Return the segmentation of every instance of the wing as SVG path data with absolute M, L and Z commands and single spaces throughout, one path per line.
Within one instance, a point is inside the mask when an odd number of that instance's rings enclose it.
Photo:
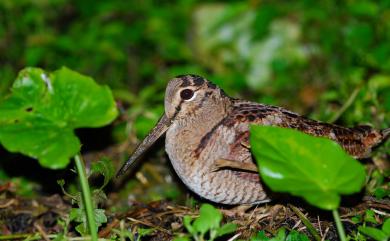
M 245 126 L 247 133 L 249 124 L 270 125 L 295 129 L 314 136 L 325 137 L 333 140 L 337 142 L 351 155 L 357 158 L 362 158 L 366 157 L 370 154 L 372 147 L 380 143 L 383 138 L 380 132 L 368 126 L 358 126 L 353 128 L 349 128 L 317 121 L 306 118 L 280 107 L 265 105 L 246 101 L 236 100 L 229 119 L 225 121 L 225 125 L 231 126 L 235 126 L 238 130 L 243 129 L 243 133 L 245 133 Z M 242 138 L 241 143 L 249 146 L 249 134 L 245 134 L 246 138 Z

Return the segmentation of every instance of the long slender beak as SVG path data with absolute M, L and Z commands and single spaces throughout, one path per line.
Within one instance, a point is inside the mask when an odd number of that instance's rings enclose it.
M 142 156 L 142 154 L 146 151 L 166 132 L 169 127 L 171 123 L 171 119 L 167 118 L 165 112 L 156 125 L 149 133 L 141 143 L 137 146 L 135 150 L 131 156 L 118 172 L 117 177 L 124 174 L 129 167 Z

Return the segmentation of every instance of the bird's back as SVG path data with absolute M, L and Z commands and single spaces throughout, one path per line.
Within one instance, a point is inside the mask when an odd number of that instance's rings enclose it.
M 386 139 L 390 134 L 390 129 L 386 129 L 381 131 L 368 126 L 358 126 L 350 128 L 309 119 L 292 112 L 279 107 L 239 100 L 235 100 L 233 109 L 231 115 L 232 124 L 241 122 L 249 124 L 270 125 L 295 129 L 314 136 L 325 137 L 335 141 L 341 145 L 349 154 L 356 158 L 364 158 L 370 155 L 372 148 L 378 145 Z

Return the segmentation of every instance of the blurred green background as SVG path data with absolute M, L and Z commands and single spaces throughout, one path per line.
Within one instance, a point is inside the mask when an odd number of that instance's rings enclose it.
M 369 124 L 377 128 L 390 128 L 390 0 L 349 0 L 339 1 L 323 0 L 313 1 L 307 0 L 291 1 L 243 0 L 239 1 L 151 0 L 128 1 L 124 0 L 0 0 L 0 101 L 9 93 L 9 89 L 19 71 L 28 66 L 39 67 L 51 71 L 66 66 L 111 87 L 121 113 L 113 124 L 105 128 L 77 130 L 77 134 L 81 138 L 83 155 L 87 165 L 104 155 L 108 156 L 117 170 L 139 140 L 151 129 L 163 112 L 164 91 L 169 79 L 181 74 L 197 74 L 205 77 L 224 89 L 230 96 L 284 107 L 314 119 L 350 126 L 361 124 Z M 148 202 L 152 200 L 175 200 L 191 207 L 198 200 L 192 195 L 182 195 L 188 193 L 171 169 L 161 143 L 148 153 L 149 159 L 134 173 L 129 172 L 120 185 L 116 178 L 109 187 L 107 207 L 114 212 L 132 206 L 137 201 Z M 9 181 L 15 184 L 17 194 L 28 196 L 44 193 L 62 193 L 55 180 L 65 179 L 71 194 L 77 191 L 75 176 L 69 169 L 53 171 L 40 167 L 36 161 L 21 155 L 7 152 L 0 146 L 0 188 Z M 366 189 L 381 199 L 388 194 L 388 171 L 384 174 L 376 166 L 369 169 Z M 390 153 L 390 140 L 376 153 L 387 166 Z
M 6 95 L 19 70 L 27 66 L 41 67 L 50 71 L 65 66 L 95 78 L 100 83 L 108 84 L 112 89 L 127 118 L 117 125 L 124 127 L 113 133 L 119 143 L 133 133 L 140 138 L 148 131 L 162 113 L 164 88 L 169 79 L 179 74 L 192 73 L 202 75 L 224 88 L 227 93 L 233 96 L 285 107 L 316 119 L 327 121 L 334 120 L 344 125 L 365 124 L 370 123 L 379 128 L 388 127 L 390 122 L 390 1 L 325 1 L 262 1 L 258 0 L 240 1 L 196 1 L 192 0 L 160 1 L 145 0 L 141 1 L 128 1 L 116 0 L 108 1 L 24 0 L 0 0 L 0 95 Z

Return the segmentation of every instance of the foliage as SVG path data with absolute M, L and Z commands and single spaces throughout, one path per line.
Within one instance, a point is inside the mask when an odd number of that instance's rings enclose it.
M 370 2 L 348 1 L 343 3 L 324 1 L 304 1 L 288 2 L 256 1 L 251 3 L 241 2 L 226 4 L 205 4 L 195 12 L 196 34 L 195 45 L 198 61 L 214 71 L 217 82 L 232 92 L 247 89 L 262 94 L 258 97 L 260 101 L 290 105 L 295 102 L 295 108 L 300 109 L 305 106 L 316 106 L 314 116 L 324 120 L 331 119 L 336 106 L 340 106 L 351 95 L 351 88 L 359 88 L 359 94 L 355 100 L 356 104 L 341 117 L 349 124 L 371 121 L 376 114 L 380 124 L 389 123 L 388 104 L 390 90 L 389 61 L 385 56 L 390 51 L 389 36 L 382 30 L 390 28 L 387 12 L 388 3 L 384 1 L 374 3 Z M 379 110 L 374 113 L 363 106 L 374 106 Z M 293 98 L 285 93 L 298 94 Z M 343 51 L 333 51 L 340 48 Z M 375 82 L 382 83 L 378 86 Z
M 68 229 L 70 220 L 67 218 L 65 219 L 58 219 L 58 221 L 57 222 L 62 229 L 63 231 L 57 234 L 57 236 L 52 240 L 55 241 L 65 241 L 67 240 L 66 236 L 67 236 Z
M 41 66 L 47 69 L 56 69 L 63 65 L 95 77 L 98 82 L 108 84 L 112 87 L 117 98 L 141 110 L 137 116 L 132 107 L 128 112 L 133 123 L 140 118 L 155 121 L 150 114 L 159 116 L 158 110 L 150 110 L 150 106 L 162 108 L 162 93 L 167 79 L 177 74 L 194 73 L 205 75 L 226 89 L 228 93 L 269 103 L 283 105 L 322 120 L 329 120 L 351 94 L 351 89 L 361 88 L 354 102 L 341 118 L 344 123 L 370 122 L 383 127 L 390 121 L 388 113 L 390 109 L 389 62 L 388 58 L 390 49 L 388 2 L 384 1 L 350 1 L 340 2 L 320 0 L 313 3 L 309 1 L 279 2 L 269 1 L 196 1 L 192 0 L 160 2 L 146 0 L 141 2 L 113 0 L 108 2 L 100 1 L 19 1 L 0 1 L 0 60 L 3 64 L 0 68 L 0 94 L 5 92 L 18 71 L 25 66 Z M 148 95 L 140 94 L 147 88 Z M 146 96 L 140 102 L 138 96 Z M 377 86 L 378 78 L 382 84 Z
M 361 223 L 358 227 L 357 231 L 352 234 L 351 239 L 360 241 L 361 240 L 366 240 L 366 237 L 368 237 L 378 241 L 387 240 L 389 240 L 390 236 L 390 219 L 385 216 L 384 217 L 383 223 L 381 228 L 379 227 L 376 215 L 374 211 L 370 209 L 363 214 L 365 215 L 356 215 L 356 216 L 352 218 L 352 221 L 357 224 Z
M 309 238 L 304 234 L 298 232 L 294 230 L 287 234 L 286 236 L 286 231 L 284 228 L 280 228 L 275 236 L 276 237 L 270 238 L 266 236 L 264 231 L 259 231 L 257 234 L 250 238 L 250 241 L 309 241 Z
M 381 229 L 365 226 L 359 226 L 358 231 L 363 234 L 378 241 L 384 241 L 389 240 L 390 236 L 390 219 L 388 218 L 383 224 Z
M 69 163 L 71 157 L 80 151 L 80 142 L 73 132 L 75 128 L 88 127 L 99 127 L 109 123 L 118 115 L 114 100 L 108 87 L 99 86 L 90 78 L 77 73 L 66 68 L 62 68 L 50 74 L 45 73 L 42 69 L 34 68 L 26 68 L 20 72 L 12 88 L 12 94 L 0 103 L 0 141 L 9 151 L 20 152 L 31 157 L 38 159 L 42 166 L 54 169 L 63 168 Z
M 113 232 L 116 234 L 112 236 L 111 239 L 116 240 L 119 238 L 119 240 L 124 240 L 127 238 L 131 240 L 129 241 L 139 241 L 143 240 L 143 238 L 152 234 L 154 230 L 153 228 L 139 228 L 135 231 L 133 233 L 133 231 L 122 228 L 123 226 L 123 222 L 122 220 L 120 226 L 122 227 L 118 230 L 119 229 L 113 229 Z
M 222 216 L 220 211 L 209 204 L 203 204 L 200 209 L 200 216 L 194 220 L 188 216 L 183 217 L 183 223 L 190 235 L 175 238 L 175 241 L 180 241 L 191 240 L 191 236 L 195 241 L 200 241 L 207 240 L 211 241 L 217 238 L 233 232 L 236 230 L 236 225 L 232 223 L 228 223 L 221 226 Z
M 382 199 L 390 196 L 390 182 L 386 181 L 386 180 L 390 175 L 389 169 L 383 173 L 382 173 L 378 170 L 374 170 L 370 176 L 370 178 L 368 181 L 366 188 L 367 192 L 374 196 L 378 199 Z
M 338 208 L 340 201 L 340 194 L 351 194 L 359 191 L 364 183 L 365 179 L 365 171 L 363 166 L 351 157 L 335 142 L 325 138 L 314 137 L 296 130 L 266 126 L 251 126 L 251 134 L 250 139 L 252 151 L 255 156 L 259 166 L 262 179 L 273 191 L 288 192 L 294 195 L 302 197 L 311 204 L 322 209 L 332 210 Z M 327 153 L 323 156 L 319 153 Z
M 107 185 L 114 175 L 114 168 L 111 160 L 106 158 L 102 158 L 101 160 L 92 164 L 88 177 L 95 175 L 103 175 L 103 184 L 99 187 L 96 188 L 91 191 L 92 195 L 91 199 L 92 199 L 94 219 L 95 222 L 98 227 L 107 222 L 107 218 L 105 214 L 105 210 L 97 207 L 103 203 L 107 200 L 106 194 L 104 193 L 103 188 Z M 72 203 L 76 204 L 79 208 L 72 208 L 69 216 L 70 220 L 80 224 L 75 228 L 80 234 L 85 235 L 89 232 L 88 228 L 87 217 L 85 208 L 84 203 L 82 199 L 82 193 L 80 192 L 70 194 L 64 190 L 65 180 L 59 180 L 58 183 L 61 187 L 65 195 L 66 195 L 72 199 Z
M 65 68 L 61 69 L 50 74 L 46 74 L 43 70 L 36 68 L 27 68 L 20 73 L 12 88 L 12 94 L 0 104 L 0 141 L 9 151 L 17 151 L 38 159 L 41 165 L 50 168 L 64 168 L 69 162 L 70 157 L 74 156 L 76 167 L 79 177 L 82 191 L 71 198 L 78 204 L 79 209 L 72 209 L 70 213 L 70 219 L 82 223 L 76 227 L 77 231 L 84 235 L 90 233 L 92 240 L 97 240 L 96 227 L 107 221 L 104 209 L 97 209 L 98 203 L 107 198 L 102 189 L 113 175 L 114 171 L 110 161 L 106 160 L 99 164 L 93 165 L 92 172 L 101 172 L 105 179 L 102 187 L 93 191 L 93 199 L 91 197 L 84 166 L 78 153 L 80 149 L 80 142 L 73 132 L 74 128 L 87 127 L 98 127 L 110 123 L 117 115 L 116 106 L 109 88 L 97 85 L 92 79 Z M 64 181 L 60 180 L 59 184 L 63 187 Z

